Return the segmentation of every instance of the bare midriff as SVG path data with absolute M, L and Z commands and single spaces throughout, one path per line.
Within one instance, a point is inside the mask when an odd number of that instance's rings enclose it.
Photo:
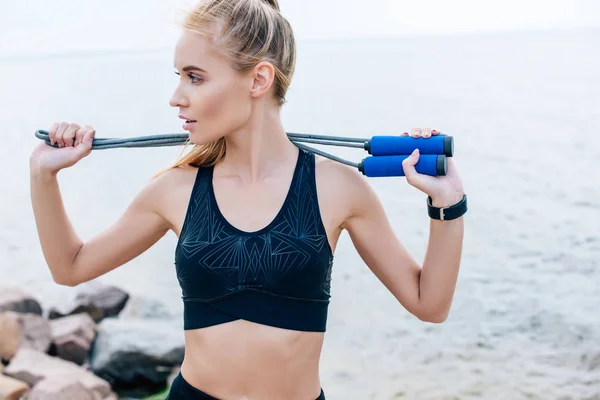
M 237 320 L 205 328 L 185 331 L 186 350 L 181 372 L 184 379 L 192 386 L 216 398 L 243 400 L 256 400 L 273 398 L 291 400 L 310 400 L 317 399 L 321 390 L 319 375 L 319 363 L 324 337 L 324 332 L 305 332 L 282 329 L 242 320 Z

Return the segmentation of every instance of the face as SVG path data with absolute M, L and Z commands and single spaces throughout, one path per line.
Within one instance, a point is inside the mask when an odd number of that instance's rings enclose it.
M 189 131 L 191 141 L 196 144 L 202 144 L 209 143 L 238 130 L 248 123 L 251 114 L 254 80 L 251 73 L 244 77 L 232 68 L 225 58 L 208 39 L 197 33 L 184 31 L 177 42 L 174 60 L 175 73 L 180 76 L 180 81 L 170 101 L 171 107 L 178 107 L 182 115 L 188 120 L 197 121 L 183 128 Z

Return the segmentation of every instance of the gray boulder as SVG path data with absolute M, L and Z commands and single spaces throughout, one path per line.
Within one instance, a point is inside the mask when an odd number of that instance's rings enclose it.
M 140 296 L 131 296 L 125 307 L 119 315 L 119 318 L 128 319 L 151 319 L 174 320 L 180 318 L 181 313 L 174 312 L 163 303 L 150 297 Z
M 87 360 L 90 349 L 96 334 L 96 325 L 93 319 L 86 313 L 80 313 L 57 319 L 51 321 L 52 339 L 54 347 L 54 353 L 61 358 L 75 363 L 82 366 Z
M 96 281 L 90 281 L 78 286 L 78 292 L 73 302 L 64 310 L 60 310 L 54 306 L 49 313 L 49 319 L 55 319 L 69 315 L 81 313 L 88 313 L 97 324 L 105 318 L 119 315 L 125 306 L 129 298 L 129 294 L 117 287 L 113 286 L 105 285 Z
M 97 398 L 91 390 L 87 388 L 79 381 L 77 377 L 68 374 L 66 375 L 57 375 L 44 379 L 34 386 L 27 398 L 29 400 L 63 400 L 67 399 L 88 400 L 96 400 Z
M 174 367 L 181 365 L 184 355 L 184 336 L 179 327 L 156 320 L 136 320 L 106 319 L 100 324 L 90 359 L 90 367 L 95 374 L 110 382 L 115 390 L 126 390 L 139 388 L 153 390 L 164 386 Z
M 35 386 L 45 379 L 52 379 L 56 377 L 66 376 L 70 376 L 77 379 L 80 384 L 93 393 L 96 398 L 103 399 L 111 395 L 111 387 L 107 382 L 75 364 L 43 353 L 32 349 L 24 348 L 20 348 L 5 369 L 4 374 L 26 383 L 31 386 Z
M 38 301 L 26 292 L 21 289 L 13 287 L 0 287 L 0 312 L 7 311 L 12 311 L 22 313 L 30 313 L 40 315 L 42 315 L 42 307 Z

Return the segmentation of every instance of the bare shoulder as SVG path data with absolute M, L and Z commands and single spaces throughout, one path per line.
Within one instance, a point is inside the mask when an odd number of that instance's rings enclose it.
M 152 209 L 164 219 L 175 233 L 179 232 L 180 219 L 183 219 L 181 214 L 186 212 L 187 204 L 198 172 L 198 168 L 190 165 L 184 165 L 178 167 L 169 169 L 158 176 L 150 179 L 142 190 L 141 194 L 151 205 Z
M 194 182 L 195 176 L 199 168 L 193 166 L 187 165 L 183 165 L 175 168 L 171 168 L 158 176 L 152 179 L 151 180 L 152 184 L 162 189 L 173 188 L 174 186 L 178 187 L 185 183 Z
M 322 207 L 329 211 L 334 217 L 336 224 L 343 228 L 346 220 L 354 213 L 355 208 L 355 203 L 360 200 L 360 194 L 371 188 L 365 177 L 358 169 L 315 154 L 315 161 L 317 188 Z
M 324 178 L 328 184 L 337 184 L 341 186 L 347 185 L 349 183 L 364 180 L 364 176 L 358 171 L 358 169 L 341 163 L 319 155 L 315 155 L 315 163 L 317 171 L 317 179 Z

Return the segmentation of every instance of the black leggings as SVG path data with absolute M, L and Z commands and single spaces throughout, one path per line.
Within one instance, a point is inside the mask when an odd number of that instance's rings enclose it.
M 194 387 L 190 384 L 182 377 L 181 373 L 179 373 L 174 380 L 168 395 L 165 400 L 220 400 L 216 398 L 209 395 Z M 315 400 L 325 400 L 325 395 L 322 389 L 319 397 Z

